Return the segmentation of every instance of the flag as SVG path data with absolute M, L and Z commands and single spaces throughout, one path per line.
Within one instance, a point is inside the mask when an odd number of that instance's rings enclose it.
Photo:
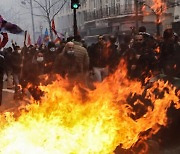
M 49 38 L 48 29 L 46 28 L 43 40 L 45 44 L 48 44 L 49 40 Z
M 52 30 L 56 36 L 56 40 L 55 38 L 54 42 L 58 42 L 62 40 L 63 37 L 64 39 L 64 35 L 62 33 L 58 33 L 56 30 L 55 26 L 55 22 L 53 18 L 52 20 L 51 25 Z
M 50 35 L 48 33 L 48 29 L 46 28 L 45 32 L 45 36 L 46 36 Z
M 53 17 L 51 25 L 52 29 L 55 34 L 58 33 L 56 31 L 54 18 Z
M 54 41 L 55 44 L 60 44 L 61 40 L 61 39 L 57 37 Z
M 2 18 L 1 14 L 0 17 L 0 24 L 1 22 L 0 27 L 0 32 L 8 32 L 14 34 L 24 34 L 24 32 L 18 25 L 8 22 Z
M 28 35 L 28 39 L 27 42 L 28 40 L 27 45 L 30 46 L 31 44 L 31 38 L 29 33 Z
M 55 26 L 55 22 L 53 18 L 52 21 L 51 26 L 52 30 L 57 37 L 59 37 L 56 30 Z
M 2 33 L 0 34 L 4 36 L 3 37 L 2 42 L 0 37 L 0 50 L 2 48 L 7 44 L 8 40 L 8 34 L 6 33 Z
M 38 45 L 40 46 L 42 44 L 42 40 L 41 36 L 39 36 L 37 42 Z

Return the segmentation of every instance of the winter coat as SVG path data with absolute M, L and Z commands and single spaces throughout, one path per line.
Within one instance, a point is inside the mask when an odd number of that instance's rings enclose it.
M 12 69 L 14 73 L 20 73 L 21 71 L 22 57 L 22 55 L 18 53 L 16 51 L 12 53 L 11 57 L 12 65 Z
M 79 68 L 81 73 L 86 73 L 89 69 L 89 56 L 86 48 L 84 48 L 80 42 L 78 42 L 74 41 L 75 46 L 74 44 L 75 58 L 76 62 Z
M 107 52 L 106 44 L 100 44 L 99 43 L 95 44 L 90 50 L 92 51 L 89 51 L 90 61 L 91 64 L 90 65 L 91 69 L 93 67 L 101 67 L 99 68 L 106 67 L 107 65 L 107 57 L 106 50 Z
M 81 68 L 79 66 L 77 62 L 76 56 L 74 55 L 68 55 L 65 50 L 63 52 L 59 54 L 55 61 L 53 71 L 54 73 L 59 74 L 63 77 L 66 77 L 64 76 L 68 75 L 68 77 L 73 77 L 77 75 L 77 74 L 81 72 Z

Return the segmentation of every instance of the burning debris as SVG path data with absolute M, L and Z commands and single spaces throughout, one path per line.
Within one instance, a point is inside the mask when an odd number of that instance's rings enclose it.
M 1 141 L 0 148 L 1 153 L 5 154 L 16 153 L 31 153 L 55 154 L 61 153 L 66 154 L 71 153 L 78 154 L 95 153 L 100 154 L 113 153 L 119 145 L 122 149 L 129 149 L 133 147 L 138 143 L 142 143 L 158 132 L 162 127 L 167 125 L 168 118 L 166 114 L 169 107 L 173 104 L 176 108 L 180 107 L 178 95 L 176 89 L 171 85 L 160 80 L 154 83 L 148 88 L 142 86 L 140 82 L 129 80 L 127 76 L 126 64 L 122 60 L 116 72 L 107 78 L 101 83 L 95 84 L 96 89 L 92 91 L 88 89 L 83 88 L 77 84 L 73 86 L 69 81 L 60 77 L 55 81 L 53 83 L 46 86 L 40 86 L 40 89 L 45 93 L 40 102 L 33 102 L 26 106 L 26 110 L 22 111 L 20 117 L 14 118 L 13 113 L 7 113 L 1 114 L 0 141 Z

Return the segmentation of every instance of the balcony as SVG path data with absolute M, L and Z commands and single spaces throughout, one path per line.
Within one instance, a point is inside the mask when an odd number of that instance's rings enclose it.
M 135 12 L 134 5 L 132 4 L 130 5 L 118 5 L 104 8 L 96 9 L 95 10 L 90 12 L 86 11 L 85 13 L 85 17 L 84 19 L 86 22 L 89 21 L 93 20 L 98 19 L 104 18 L 117 16 L 124 15 L 134 14 Z

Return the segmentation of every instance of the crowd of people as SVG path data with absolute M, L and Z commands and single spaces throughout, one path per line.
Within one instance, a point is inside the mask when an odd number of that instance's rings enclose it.
M 106 77 L 117 69 L 119 62 L 121 58 L 125 59 L 127 63 L 128 75 L 130 79 L 138 79 L 143 83 L 145 79 L 148 75 L 152 75 L 156 76 L 160 74 L 164 74 L 170 82 L 175 77 L 180 78 L 180 44 L 178 35 L 171 29 L 166 29 L 163 33 L 162 39 L 161 37 L 156 38 L 146 32 L 146 28 L 142 26 L 136 34 L 130 36 L 128 35 L 124 37 L 122 42 L 118 41 L 117 37 L 112 35 L 106 36 L 100 35 L 97 39 L 97 43 L 94 43 L 89 46 L 83 41 L 79 35 L 67 38 L 67 40 L 62 40 L 58 45 L 53 42 L 49 42 L 46 46 L 43 42 L 40 46 L 36 44 L 28 46 L 25 45 L 21 47 L 12 41 L 12 46 L 4 48 L 0 56 L 1 60 L 0 69 L 0 90 L 1 88 L 0 96 L 0 100 L 2 100 L 3 77 L 5 73 L 7 77 L 7 88 L 15 90 L 14 99 L 21 99 L 23 95 L 23 89 L 28 86 L 29 91 L 35 100 L 39 100 L 42 94 L 42 92 L 37 88 L 41 81 L 40 76 L 45 75 L 50 76 L 54 74 L 58 74 L 65 78 L 72 80 L 77 80 L 89 88 L 93 88 L 89 82 L 101 82 Z M 3 39 L 0 43 L 0 48 L 3 48 L 8 41 L 6 33 L 2 33 Z

